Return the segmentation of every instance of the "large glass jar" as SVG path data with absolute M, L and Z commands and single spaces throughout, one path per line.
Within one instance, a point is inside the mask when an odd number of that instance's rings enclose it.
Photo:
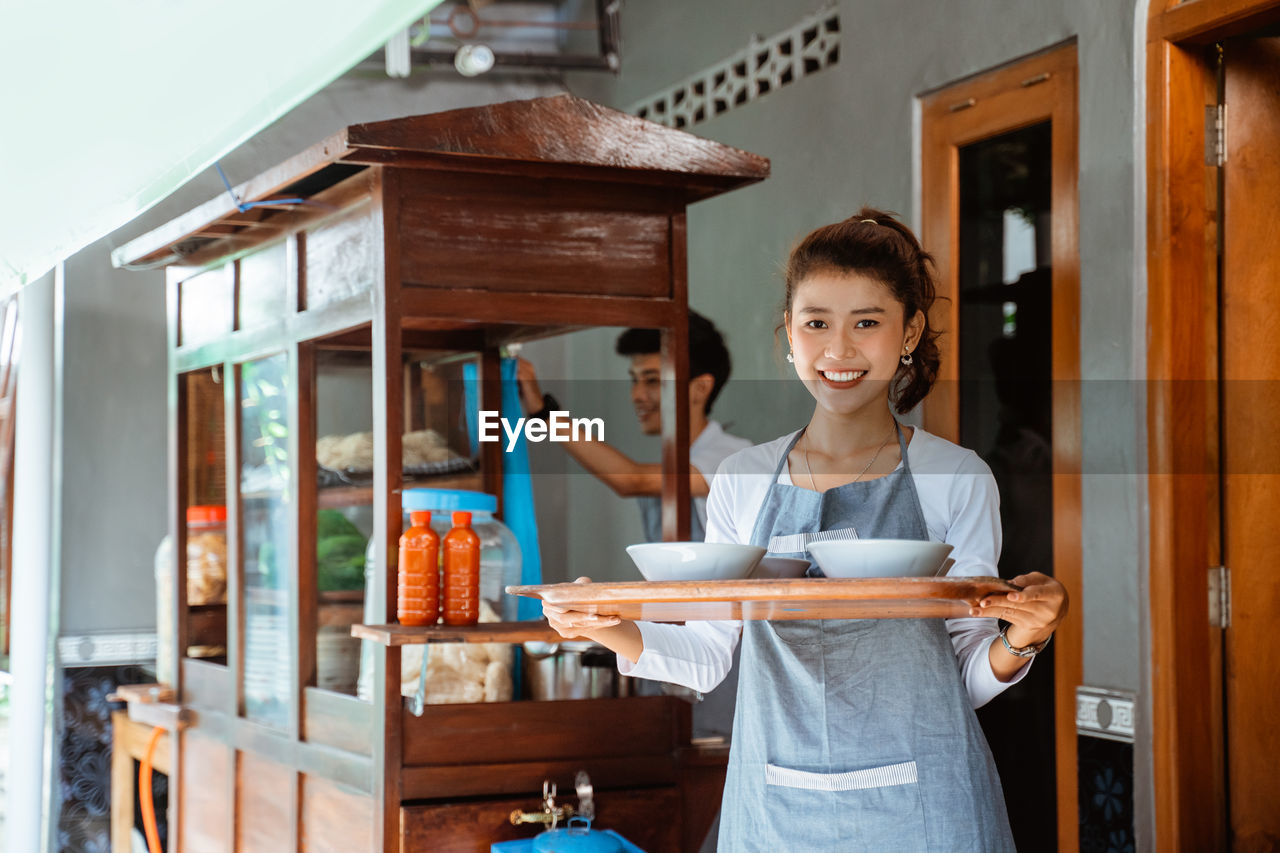
M 506 621 L 516 621 L 518 600 L 504 592 L 507 585 L 518 585 L 521 579 L 522 559 L 518 540 L 507 526 L 493 516 L 497 509 L 497 496 L 474 491 L 419 488 L 405 490 L 402 495 L 403 529 L 410 527 L 409 512 L 425 510 L 432 512 L 431 526 L 442 540 L 451 528 L 451 513 L 455 510 L 472 512 L 472 527 L 481 539 L 481 598 L 496 617 Z M 374 555 L 375 543 L 371 540 L 367 548 L 365 612 L 366 621 L 377 623 L 385 619 L 372 593 L 374 576 L 379 569 Z M 423 646 L 409 646 L 402 650 L 403 688 L 405 695 L 412 695 L 422 659 Z M 372 672 L 374 651 L 371 641 L 362 640 L 361 662 L 357 694 L 362 701 L 372 701 Z M 485 644 L 496 660 L 498 644 Z
M 225 605 L 227 588 L 226 506 L 192 506 L 187 509 L 187 607 L 206 605 Z M 166 684 L 174 684 L 176 663 L 173 657 L 174 630 L 177 622 L 173 609 L 173 575 L 175 567 L 170 537 L 166 535 L 157 548 L 154 560 L 156 584 L 157 644 L 157 681 Z M 193 645 L 186 650 L 189 656 L 201 657 L 225 654 L 225 647 L 218 645 Z
M 187 509 L 187 602 L 189 606 L 226 603 L 227 583 L 227 512 L 225 506 L 192 506 Z

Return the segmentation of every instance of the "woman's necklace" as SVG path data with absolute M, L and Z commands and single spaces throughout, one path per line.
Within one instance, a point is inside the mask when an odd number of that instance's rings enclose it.
M 890 439 L 897 431 L 897 424 L 895 420 L 894 426 L 866 465 L 851 482 L 857 482 L 869 470 L 885 447 Z M 809 460 L 808 453 L 808 439 L 807 434 L 804 437 L 806 446 L 802 449 L 802 453 L 806 467 L 806 472 L 811 484 L 811 489 L 816 492 L 817 490 Z

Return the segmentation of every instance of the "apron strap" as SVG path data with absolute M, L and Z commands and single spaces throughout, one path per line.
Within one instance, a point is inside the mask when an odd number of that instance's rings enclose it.
M 894 416 L 894 423 L 897 434 L 900 451 L 900 456 L 903 468 L 906 473 L 910 475 L 910 467 L 908 459 L 907 443 L 904 431 L 900 423 Z
M 805 432 L 803 427 L 787 445 L 773 473 L 771 484 L 776 484 L 778 478 L 782 473 L 785 466 L 786 466 L 789 455 Z

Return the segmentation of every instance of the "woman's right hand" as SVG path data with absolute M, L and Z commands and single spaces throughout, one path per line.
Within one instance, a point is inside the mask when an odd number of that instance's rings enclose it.
M 557 606 L 545 601 L 543 601 L 543 614 L 552 628 L 564 638 L 571 639 L 584 637 L 596 639 L 589 634 L 601 629 L 615 627 L 621 624 L 623 620 L 615 616 L 604 616 Z M 589 577 L 580 577 L 574 582 L 583 584 L 592 582 Z

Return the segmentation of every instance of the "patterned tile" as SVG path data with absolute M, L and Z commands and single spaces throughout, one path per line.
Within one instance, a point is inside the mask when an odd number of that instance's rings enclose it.
M 120 684 L 147 683 L 154 679 L 142 666 L 121 666 L 70 668 L 63 671 L 62 712 L 58 731 L 59 769 L 58 790 L 60 801 L 57 846 L 60 853 L 110 853 L 111 751 L 111 709 L 106 697 Z M 161 838 L 166 836 L 167 778 L 155 773 L 153 789 Z M 140 815 L 135 814 L 135 825 L 141 826 Z
M 1087 853 L 1134 853 L 1135 845 L 1133 755 L 1133 744 L 1082 735 L 1077 738 L 1078 755 L 1080 851 Z

